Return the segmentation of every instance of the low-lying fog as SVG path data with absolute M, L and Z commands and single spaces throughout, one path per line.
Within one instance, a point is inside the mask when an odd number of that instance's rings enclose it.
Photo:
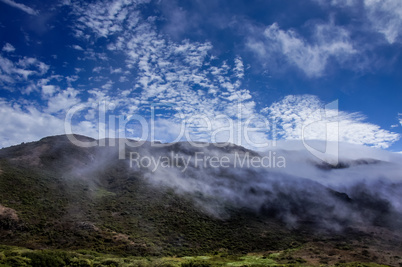
M 202 209 L 209 214 L 223 219 L 228 217 L 233 209 L 246 209 L 256 213 L 281 219 L 290 227 L 297 227 L 302 223 L 311 223 L 327 229 L 340 230 L 347 226 L 380 225 L 398 229 L 402 220 L 402 155 L 362 146 L 343 143 L 339 144 L 338 155 L 323 155 L 319 158 L 311 154 L 301 142 L 280 142 L 272 149 L 257 153 L 234 146 L 229 149 L 210 146 L 206 148 L 195 148 L 187 143 L 179 143 L 170 147 L 155 149 L 144 147 L 136 149 L 127 160 L 133 170 L 142 170 L 150 183 L 154 186 L 172 188 L 179 194 L 191 196 Z M 318 142 L 309 145 L 319 147 L 323 145 Z

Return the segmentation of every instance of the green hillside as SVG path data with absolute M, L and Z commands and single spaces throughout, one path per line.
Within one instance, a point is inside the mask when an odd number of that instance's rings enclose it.
M 303 223 L 296 227 L 289 227 L 280 217 L 267 213 L 259 213 L 245 207 L 237 207 L 229 203 L 221 202 L 219 209 L 225 211 L 225 216 L 214 215 L 203 210 L 202 203 L 214 202 L 209 196 L 180 193 L 165 184 L 155 185 L 143 171 L 129 168 L 127 161 L 117 159 L 117 149 L 104 147 L 80 148 L 71 144 L 64 135 L 0 150 L 0 244 L 0 266 L 45 266 L 44 263 L 34 263 L 48 260 L 47 266 L 167 266 L 215 266 L 264 266 L 278 264 L 302 264 L 307 265 L 355 262 L 373 262 L 399 265 L 401 239 L 385 228 L 374 229 L 371 233 L 349 229 L 339 232 L 316 228 L 310 222 Z M 180 150 L 180 145 L 172 147 Z

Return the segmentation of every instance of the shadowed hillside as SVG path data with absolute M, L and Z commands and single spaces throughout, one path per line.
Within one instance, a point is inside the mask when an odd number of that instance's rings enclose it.
M 162 148 L 153 147 L 148 143 L 136 148 L 127 148 L 125 160 L 118 160 L 119 150 L 115 147 L 103 147 L 81 148 L 74 145 L 64 136 L 46 137 L 39 141 L 6 148 L 0 150 L 0 244 L 35 249 L 90 250 L 95 252 L 117 254 L 123 256 L 156 256 L 238 255 L 250 253 L 282 253 L 273 260 L 280 263 L 331 264 L 354 261 L 383 263 L 398 266 L 401 246 L 401 215 L 390 200 L 364 186 L 337 191 L 314 180 L 288 175 L 276 170 L 264 170 L 249 168 L 197 168 L 194 162 L 183 172 L 183 166 L 172 166 L 154 171 L 149 168 L 130 166 L 130 152 L 154 156 L 166 156 L 172 153 L 189 157 L 201 152 L 208 155 L 251 155 L 257 157 L 262 156 L 239 146 L 195 148 L 186 143 L 178 143 Z M 357 166 L 383 163 L 376 161 L 356 161 L 337 166 L 320 165 L 311 163 L 311 167 L 323 172 L 337 171 Z M 376 186 L 383 192 L 397 195 L 402 189 L 401 184 L 384 182 Z M 94 141 L 81 135 L 80 140 Z

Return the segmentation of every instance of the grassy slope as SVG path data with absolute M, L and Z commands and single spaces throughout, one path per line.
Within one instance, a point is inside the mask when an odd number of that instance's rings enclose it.
M 91 248 L 97 251 L 122 253 L 126 252 L 141 255 L 192 255 L 226 249 L 236 252 L 275 249 L 284 249 L 294 242 L 298 242 L 300 238 L 277 222 L 256 217 L 246 212 L 232 211 L 232 218 L 225 221 L 206 215 L 195 206 L 189 197 L 176 195 L 171 191 L 150 186 L 140 173 L 133 173 L 128 171 L 125 163 L 114 161 L 107 162 L 98 170 L 76 175 L 68 171 L 73 165 L 86 163 L 88 159 L 85 154 L 91 155 L 96 152 L 88 150 L 84 153 L 76 148 L 66 144 L 54 151 L 49 151 L 41 156 L 41 164 L 30 164 L 34 159 L 19 159 L 29 151 L 33 154 L 39 149 L 43 149 L 46 142 L 29 144 L 6 151 L 8 156 L 0 161 L 2 172 L 0 179 L 0 203 L 17 211 L 21 221 L 9 227 L 12 231 L 1 231 L 2 243 L 38 248 Z M 65 157 L 75 157 L 78 163 L 66 163 Z M 10 160 L 10 155 L 17 160 Z
M 250 253 L 246 255 L 231 255 L 224 251 L 210 255 L 201 256 L 171 257 L 167 256 L 163 257 L 118 256 L 111 254 L 107 254 L 84 250 L 67 251 L 65 250 L 32 250 L 18 247 L 4 246 L 0 246 L 0 267 L 23 266 L 45 267 L 78 266 L 94 267 L 107 266 L 119 266 L 123 267 L 136 266 L 195 267 L 218 266 L 315 266 L 320 265 L 360 267 L 366 266 L 373 267 L 388 266 L 369 262 L 365 263 L 352 261 L 348 262 L 343 261 L 339 261 L 335 264 L 329 264 L 323 256 L 317 261 L 308 261 L 295 255 L 296 248 L 278 252 L 256 253 Z
M 313 235 L 311 231 L 293 231 L 286 228 L 282 223 L 272 219 L 259 217 L 246 211 L 230 210 L 231 219 L 223 220 L 206 215 L 192 202 L 189 196 L 179 196 L 167 189 L 150 186 L 140 173 L 130 172 L 124 162 L 114 160 L 114 155 L 95 169 L 90 168 L 94 156 L 99 156 L 102 152 L 95 149 L 80 149 L 69 144 L 64 138 L 58 137 L 1 150 L 0 155 L 0 204 L 16 211 L 19 217 L 18 221 L 0 217 L 0 239 L 2 244 L 19 246 L 31 249 L 55 249 L 68 254 L 65 259 L 90 260 L 93 267 L 110 256 L 99 253 L 111 253 L 121 255 L 116 261 L 120 262 L 120 266 L 127 266 L 132 263 L 153 266 L 167 262 L 173 266 L 192 262 L 207 261 L 217 266 L 231 264 L 235 266 L 247 265 L 288 264 L 329 264 L 358 261 L 363 262 L 381 262 L 395 265 L 399 262 L 397 249 L 385 247 L 382 242 L 374 243 L 369 236 L 362 234 L 331 236 Z M 10 264 L 10 257 L 29 262 L 24 251 L 4 246 L 0 251 L 1 262 Z M 182 256 L 210 255 L 208 260 L 184 258 L 168 258 L 174 256 Z M 265 254 L 250 255 L 246 256 L 248 252 L 265 252 Z M 366 247 L 362 244 L 368 240 L 375 245 Z M 83 171 L 79 173 L 70 171 L 78 166 Z M 83 249 L 93 251 L 88 254 L 76 252 Z M 133 256 L 147 256 L 147 259 L 129 258 Z M 112 155 L 114 151 L 105 151 L 105 157 Z M 381 258 L 384 251 L 390 255 Z

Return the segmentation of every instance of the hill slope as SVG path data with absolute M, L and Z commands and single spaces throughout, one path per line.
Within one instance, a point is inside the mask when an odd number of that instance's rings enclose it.
M 193 161 L 184 172 L 182 164 L 156 169 L 130 166 L 130 152 L 156 157 L 174 155 L 193 157 L 198 153 L 231 157 L 235 154 L 259 157 L 257 153 L 235 146 L 219 148 L 210 146 L 206 148 L 194 148 L 185 143 L 179 143 L 163 148 L 152 147 L 147 143 L 138 148 L 127 148 L 125 160 L 118 160 L 119 149 L 112 147 L 80 148 L 70 143 L 66 136 L 47 137 L 39 141 L 6 148 L 0 150 L 0 239 L 2 244 L 20 246 L 35 249 L 89 249 L 95 251 L 140 256 L 195 255 L 219 253 L 226 251 L 236 254 L 255 252 L 292 250 L 297 257 L 310 260 L 317 256 L 316 249 L 325 244 L 318 255 L 333 263 L 343 259 L 392 264 L 397 264 L 401 245 L 400 233 L 401 215 L 390 201 L 366 188 L 362 187 L 339 191 L 312 180 L 282 173 L 276 170 L 262 170 L 254 168 L 203 168 L 195 166 Z M 401 185 L 396 183 L 389 184 L 385 182 L 380 186 L 392 195 L 401 192 Z M 333 169 L 312 164 L 312 168 L 324 173 Z M 78 137 L 82 140 L 93 141 L 86 137 Z M 354 164 L 343 164 L 344 169 Z M 384 250 L 389 254 L 384 258 Z

